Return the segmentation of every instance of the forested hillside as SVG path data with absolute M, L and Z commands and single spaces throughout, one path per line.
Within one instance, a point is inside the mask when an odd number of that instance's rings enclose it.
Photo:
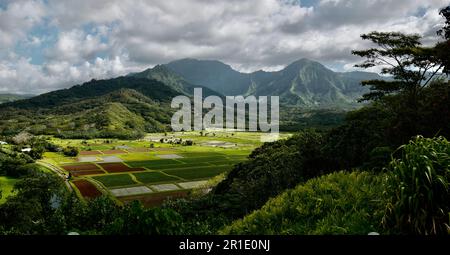
M 0 114 L 1 118 L 0 129 L 2 134 L 9 135 L 22 131 L 26 131 L 36 134 L 51 134 L 63 137 L 107 137 L 136 138 L 142 136 L 144 132 L 154 132 L 168 129 L 172 112 L 170 105 L 171 99 L 181 93 L 156 80 L 130 77 L 120 77 L 115 79 L 103 80 L 94 80 L 71 88 L 48 93 L 29 99 L 5 104 L 0 107 Z

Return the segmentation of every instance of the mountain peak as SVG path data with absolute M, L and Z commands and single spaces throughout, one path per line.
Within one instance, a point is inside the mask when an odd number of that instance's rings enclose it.
M 166 66 L 175 73 L 179 75 L 192 84 L 204 86 L 223 94 L 234 95 L 245 93 L 246 89 L 242 88 L 248 84 L 249 78 L 245 75 L 233 69 L 228 65 L 216 60 L 181 59 L 166 64 Z
M 329 69 L 320 63 L 316 61 L 305 58 L 301 58 L 301 59 L 295 61 L 288 65 L 285 69 L 289 68 L 290 67 L 297 67 L 312 66 L 320 68 L 322 68 Z
M 170 68 L 174 68 L 178 66 L 184 66 L 203 67 L 208 67 L 218 69 L 223 69 L 232 70 L 231 66 L 217 60 L 203 60 L 192 58 L 185 58 L 173 61 L 172 61 L 165 65 Z

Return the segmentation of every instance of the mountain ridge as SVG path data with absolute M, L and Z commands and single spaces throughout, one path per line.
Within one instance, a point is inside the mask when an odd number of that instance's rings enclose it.
M 280 108 L 281 124 L 293 128 L 301 126 L 312 121 L 323 126 L 328 126 L 341 119 L 342 111 L 357 107 L 356 101 L 366 89 L 359 85 L 361 80 L 366 77 L 373 78 L 381 77 L 375 74 L 360 72 L 340 73 L 334 72 L 316 61 L 301 59 L 290 64 L 281 70 L 272 72 L 258 71 L 251 73 L 241 73 L 219 61 L 207 61 L 191 59 L 184 59 L 178 61 L 149 68 L 141 72 L 133 73 L 115 78 L 90 81 L 67 88 L 46 93 L 27 99 L 0 104 L 0 135 L 14 134 L 20 131 L 28 131 L 35 134 L 49 134 L 67 138 L 111 137 L 128 138 L 136 138 L 146 132 L 150 132 L 170 130 L 170 119 L 175 110 L 170 107 L 171 100 L 178 95 L 192 96 L 194 88 L 199 87 L 203 88 L 203 96 L 214 95 L 220 96 L 231 95 L 280 96 Z M 318 115 L 311 115 L 311 111 L 319 110 Z M 223 93 L 234 91 L 234 95 Z M 235 85 L 230 87 L 224 86 L 231 83 Z M 323 117 L 332 121 L 322 121 Z M 309 117 L 305 117 L 305 112 Z
M 247 95 L 266 96 L 275 95 L 280 96 L 280 102 L 287 105 L 296 105 L 300 107 L 313 108 L 351 108 L 358 107 L 357 101 L 368 89 L 360 85 L 362 80 L 373 79 L 386 79 L 375 73 L 358 71 L 348 72 L 335 72 L 318 62 L 305 58 L 300 59 L 291 63 L 284 68 L 278 71 L 268 72 L 261 70 L 249 73 L 242 73 L 233 69 L 232 67 L 219 61 L 213 60 L 201 60 L 188 58 L 174 61 L 164 65 L 188 82 L 210 88 L 225 95 Z

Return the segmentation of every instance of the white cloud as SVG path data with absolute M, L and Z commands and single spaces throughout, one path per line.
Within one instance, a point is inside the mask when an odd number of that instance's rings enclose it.
M 18 40 L 25 38 L 28 30 L 39 23 L 46 14 L 45 7 L 42 2 L 38 1 L 14 1 L 8 5 L 6 9 L 0 9 L 0 50 L 3 50 L 14 45 Z
M 83 30 L 75 29 L 66 32 L 61 32 L 54 46 L 47 51 L 47 57 L 53 60 L 62 60 L 69 61 L 73 64 L 78 64 L 83 61 L 88 60 L 94 59 L 96 55 L 106 50 L 108 46 L 102 42 L 99 35 L 86 34 Z
M 339 65 L 344 69 L 350 69 L 359 59 L 351 55 L 351 50 L 367 47 L 367 43 L 359 39 L 360 34 L 372 31 L 397 31 L 425 34 L 425 43 L 432 43 L 436 40 L 435 33 L 441 20 L 437 9 L 449 4 L 447 0 L 367 0 L 322 0 L 313 7 L 304 7 L 287 0 L 219 0 L 215 1 L 201 0 L 155 0 L 151 1 L 89 0 L 70 1 L 66 0 L 30 1 L 12 1 L 4 10 L 0 10 L 0 91 L 42 92 L 95 78 L 105 78 L 117 76 L 158 64 L 185 57 L 220 60 L 242 71 L 252 71 L 260 69 L 275 70 L 302 57 L 310 58 L 332 65 Z M 39 64 L 32 64 L 28 56 L 17 56 L 12 53 L 15 43 L 26 40 L 31 47 L 46 47 L 43 62 Z M 58 31 L 53 41 L 26 34 L 35 26 Z
M 114 59 L 104 58 L 97 58 L 91 62 L 85 62 L 79 65 L 75 66 L 66 61 L 54 61 L 41 65 L 35 65 L 30 63 L 30 59 L 20 58 L 8 61 L 0 61 L 0 92 L 6 92 L 23 94 L 24 93 L 38 94 L 57 89 L 62 87 L 66 87 L 81 83 L 93 79 L 103 79 L 128 74 L 126 73 L 142 70 L 143 66 L 136 66 L 121 57 L 115 57 Z

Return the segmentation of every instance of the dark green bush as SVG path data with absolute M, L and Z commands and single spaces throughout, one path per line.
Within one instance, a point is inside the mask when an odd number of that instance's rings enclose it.
M 77 156 L 79 152 L 78 148 L 70 146 L 67 147 L 63 149 L 63 154 L 66 156 L 73 157 Z

